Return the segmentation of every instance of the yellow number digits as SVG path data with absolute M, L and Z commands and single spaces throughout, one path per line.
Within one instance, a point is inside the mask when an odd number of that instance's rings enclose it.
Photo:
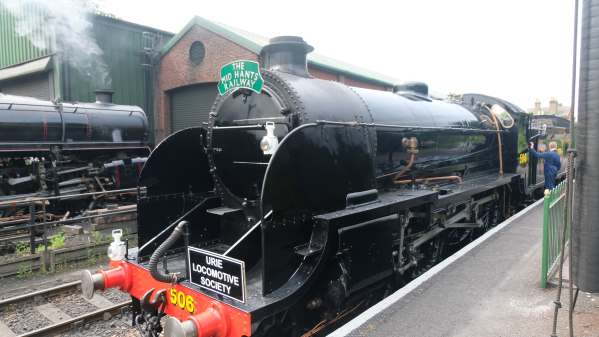
M 177 290 L 173 288 L 171 288 L 170 291 L 170 300 L 171 304 L 172 304 L 176 305 L 177 299 Z
M 524 167 L 525 166 L 528 164 L 528 155 L 525 153 L 521 153 L 519 156 L 519 162 L 520 166 Z
M 191 296 L 187 295 L 186 298 L 186 303 L 185 308 L 188 312 L 193 313 L 195 312 L 195 305 L 194 300 Z
M 170 303 L 174 305 L 191 313 L 195 313 L 195 304 L 194 300 L 191 296 L 183 294 L 185 293 L 172 288 L 170 290 Z

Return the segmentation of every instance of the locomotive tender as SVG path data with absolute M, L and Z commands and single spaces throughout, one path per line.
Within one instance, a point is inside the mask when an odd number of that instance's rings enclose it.
M 505 101 L 482 95 L 466 95 L 460 104 L 430 99 L 425 85 L 414 83 L 398 87 L 395 93 L 349 87 L 340 83 L 312 78 L 307 72 L 306 56 L 313 48 L 297 37 L 278 37 L 261 50 L 263 88 L 258 92 L 245 89 L 234 90 L 216 99 L 207 127 L 190 128 L 177 132 L 158 145 L 145 164 L 139 182 L 148 192 L 138 199 L 139 249 L 111 249 L 111 268 L 94 274 L 87 272 L 82 277 L 84 294 L 90 298 L 95 290 L 118 287 L 134 298 L 135 322 L 144 336 L 155 336 L 164 329 L 164 336 L 316 336 L 385 296 L 522 207 L 531 193 L 525 175 L 518 172 L 518 139 L 528 120 L 521 110 Z M 170 316 L 162 328 L 159 318 L 165 314 Z
M 96 91 L 96 103 L 73 103 L 44 101 L 33 98 L 0 94 L 0 201 L 15 200 L 22 197 L 35 196 L 66 195 L 136 186 L 138 176 L 149 153 L 148 138 L 148 122 L 145 114 L 140 107 L 112 104 L 111 98 L 112 92 L 108 90 Z

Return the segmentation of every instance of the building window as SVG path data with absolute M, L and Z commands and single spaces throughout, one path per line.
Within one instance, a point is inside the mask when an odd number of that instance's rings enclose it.
M 195 65 L 199 65 L 203 60 L 205 56 L 205 48 L 202 42 L 198 41 L 194 41 L 191 45 L 189 52 L 189 58 L 191 62 Z

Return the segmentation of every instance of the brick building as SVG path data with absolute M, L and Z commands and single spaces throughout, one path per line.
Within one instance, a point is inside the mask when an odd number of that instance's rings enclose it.
M 232 61 L 241 59 L 256 60 L 262 47 L 268 43 L 268 39 L 254 34 L 209 21 L 200 17 L 195 17 L 175 36 L 162 48 L 157 73 L 155 122 L 155 131 L 156 141 L 163 139 L 171 133 L 190 126 L 199 126 L 208 120 L 208 114 L 217 94 L 217 85 L 221 66 Z M 308 67 L 312 76 L 319 78 L 341 82 L 353 86 L 382 90 L 392 90 L 396 81 L 379 74 L 340 62 L 312 52 L 308 57 Z

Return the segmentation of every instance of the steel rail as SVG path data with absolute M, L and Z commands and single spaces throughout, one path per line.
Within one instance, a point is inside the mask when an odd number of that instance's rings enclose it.
M 122 308 L 126 307 L 131 305 L 131 300 L 123 302 L 104 308 L 76 317 L 35 330 L 19 335 L 19 337 L 46 336 L 54 334 L 71 329 L 71 325 L 81 322 L 97 320 L 102 319 L 105 313 L 118 314 Z
M 2 300 L 0 300 L 0 307 L 1 307 L 18 302 L 35 297 L 36 296 L 45 295 L 62 292 L 78 287 L 81 283 L 81 281 L 75 281 L 63 284 L 53 287 L 40 290 L 25 294 L 16 296 Z
M 13 233 L 8 235 L 2 236 L 0 236 L 0 246 L 6 243 L 7 242 L 14 242 L 20 240 L 27 239 L 31 236 L 30 235 L 29 233 L 15 234 Z

